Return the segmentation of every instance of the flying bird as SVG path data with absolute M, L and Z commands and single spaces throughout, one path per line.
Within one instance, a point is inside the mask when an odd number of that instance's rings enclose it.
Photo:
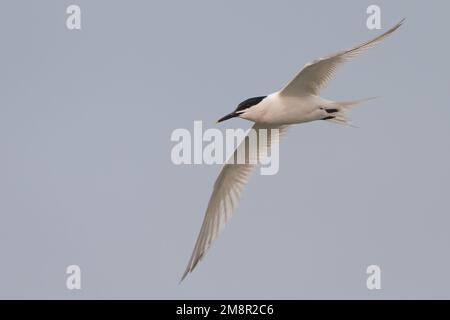
M 248 161 L 266 153 L 283 136 L 289 125 L 321 120 L 347 125 L 348 121 L 346 115 L 348 110 L 370 99 L 337 102 L 328 100 L 320 97 L 320 92 L 334 76 L 339 66 L 376 45 L 396 31 L 404 23 L 404 18 L 397 25 L 374 39 L 347 50 L 307 63 L 299 73 L 281 90 L 266 96 L 254 97 L 241 102 L 234 111 L 218 120 L 220 122 L 237 117 L 254 122 L 253 129 L 258 133 L 260 129 L 270 130 L 275 133 L 268 135 L 266 144 L 256 150 L 250 150 L 246 156 L 246 161 L 242 164 L 236 164 L 232 161 L 240 150 L 245 147 L 248 136 L 239 144 L 234 153 L 224 165 L 214 185 L 201 228 L 192 254 L 181 281 L 197 266 L 232 215 L 244 186 L 259 162 Z

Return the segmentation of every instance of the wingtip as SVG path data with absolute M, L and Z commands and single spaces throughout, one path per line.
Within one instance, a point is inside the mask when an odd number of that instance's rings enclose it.
M 404 18 L 403 18 L 397 23 L 396 28 L 398 28 L 402 26 L 406 20 L 405 16 Z
M 374 96 L 372 97 L 366 98 L 366 101 L 370 101 L 377 100 L 382 98 L 382 96 Z
M 406 19 L 407 18 L 404 18 L 400 20 L 395 26 L 390 29 L 392 31 L 394 31 L 400 28 L 404 23 Z
M 189 268 L 187 268 L 181 278 L 178 284 L 180 285 L 185 279 L 187 276 L 191 271 Z

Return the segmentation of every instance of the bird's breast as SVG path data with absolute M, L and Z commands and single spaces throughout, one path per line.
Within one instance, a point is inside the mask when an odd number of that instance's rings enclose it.
M 289 97 L 281 96 L 278 94 L 274 94 L 263 101 L 260 106 L 258 106 L 257 122 L 271 124 L 279 125 L 301 123 L 317 120 L 317 112 L 319 109 L 319 104 L 316 98 L 311 96 L 303 97 Z

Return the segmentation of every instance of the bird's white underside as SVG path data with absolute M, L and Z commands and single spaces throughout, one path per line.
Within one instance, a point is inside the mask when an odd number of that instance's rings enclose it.
M 333 121 L 346 124 L 345 111 L 362 101 L 354 101 L 338 103 L 324 99 L 319 96 L 321 90 L 335 74 L 341 64 L 358 55 L 382 41 L 400 27 L 405 20 L 401 20 L 396 26 L 372 40 L 352 48 L 314 61 L 305 65 L 295 78 L 280 91 L 270 95 L 259 104 L 246 110 L 240 117 L 255 122 L 253 127 L 257 132 L 261 129 L 279 129 L 274 135 L 269 135 L 267 145 L 256 149 L 255 153 L 247 155 L 258 158 L 262 154 L 266 154 L 273 144 L 278 143 L 281 136 L 285 134 L 289 125 L 323 119 L 329 115 L 323 107 L 339 108 L 339 112 Z M 244 164 L 236 164 L 226 163 L 222 168 L 213 188 L 199 235 L 192 254 L 184 274 L 182 280 L 192 271 L 203 257 L 232 215 L 235 209 L 243 188 L 257 165 L 249 161 Z M 236 154 L 240 148 L 245 148 L 244 139 L 239 145 L 232 157 Z

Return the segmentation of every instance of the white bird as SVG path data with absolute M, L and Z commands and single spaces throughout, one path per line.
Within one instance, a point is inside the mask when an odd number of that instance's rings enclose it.
M 181 281 L 192 271 L 203 257 L 232 215 L 240 196 L 242 190 L 253 170 L 258 165 L 248 160 L 252 157 L 259 157 L 272 147 L 286 131 L 289 125 L 320 120 L 324 120 L 347 125 L 346 111 L 370 99 L 339 102 L 330 101 L 319 96 L 320 92 L 333 77 L 340 65 L 379 43 L 398 29 L 403 24 L 404 18 L 394 27 L 374 39 L 352 48 L 308 63 L 303 68 L 284 88 L 279 91 L 266 96 L 251 98 L 239 104 L 236 110 L 222 118 L 218 122 L 237 117 L 252 121 L 256 124 L 252 127 L 258 133 L 262 129 L 277 129 L 274 134 L 268 135 L 267 146 L 258 149 L 255 154 L 246 154 L 246 162 L 242 164 L 234 164 L 234 157 L 246 144 L 243 140 L 223 167 L 214 185 L 200 232 L 190 259 Z

